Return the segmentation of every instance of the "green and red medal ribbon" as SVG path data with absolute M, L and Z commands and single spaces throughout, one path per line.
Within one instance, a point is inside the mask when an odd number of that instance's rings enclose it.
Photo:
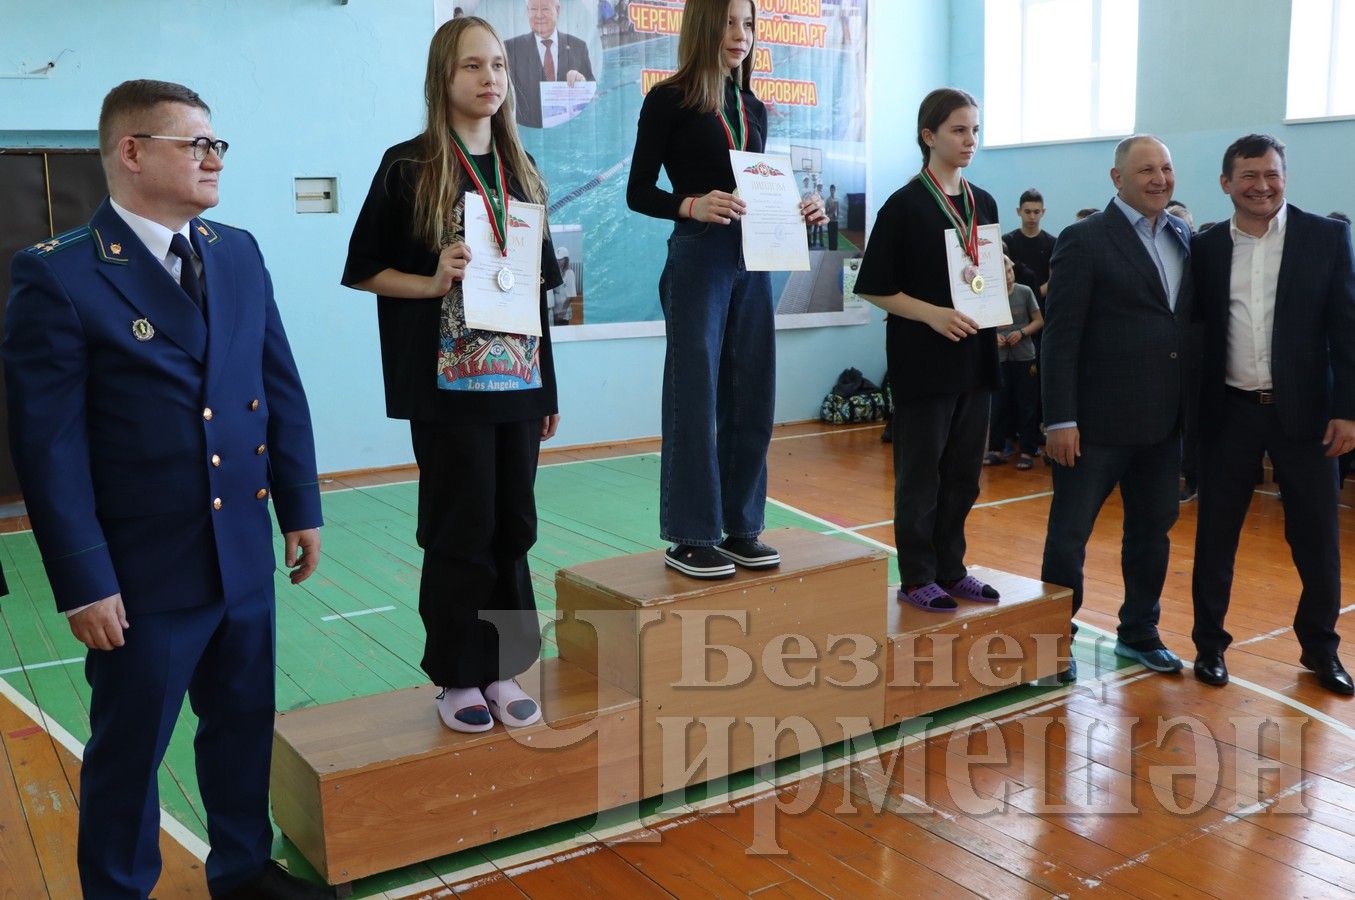
M 723 103 L 719 108 L 719 119 L 726 134 L 730 149 L 743 151 L 747 149 L 749 131 L 746 108 L 742 96 L 742 90 L 736 81 L 734 85 L 739 127 L 737 141 L 735 134 L 735 123 L 727 116 Z
M 962 199 L 965 205 L 964 216 L 959 210 L 927 167 L 924 167 L 920 175 L 922 182 L 943 212 L 956 229 L 963 248 L 976 266 L 979 264 L 978 227 L 975 202 L 972 189 L 967 181 L 961 176 Z
M 499 190 L 493 191 L 487 188 L 484 177 L 459 136 L 452 132 L 453 148 L 458 159 L 484 202 L 495 239 L 501 250 L 502 256 L 507 257 L 507 219 L 508 199 L 502 158 L 492 140 L 490 149 L 494 162 L 494 172 Z

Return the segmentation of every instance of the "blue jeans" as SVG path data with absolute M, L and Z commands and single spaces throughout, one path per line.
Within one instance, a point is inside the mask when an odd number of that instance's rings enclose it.
M 723 535 L 752 538 L 763 531 L 767 480 L 766 458 L 774 413 L 775 355 L 774 311 L 768 272 L 747 272 L 743 263 L 740 226 L 678 220 L 668 241 L 668 257 L 660 282 L 660 298 L 665 317 L 667 343 L 662 399 L 662 440 L 660 522 L 662 539 L 675 543 L 702 546 L 718 544 Z

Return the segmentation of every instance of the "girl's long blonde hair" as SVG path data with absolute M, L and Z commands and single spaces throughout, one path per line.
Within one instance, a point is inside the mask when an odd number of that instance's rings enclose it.
M 416 236 L 435 249 L 440 247 L 465 175 L 453 149 L 451 118 L 450 83 L 455 71 L 460 38 L 469 28 L 480 27 L 491 32 L 503 52 L 503 42 L 488 22 L 478 17 L 468 16 L 449 20 L 437 30 L 430 44 L 425 78 L 426 128 L 417 140 L 421 149 L 420 170 L 415 186 L 414 223 Z M 505 67 L 506 84 L 503 102 L 492 117 L 491 128 L 494 143 L 504 160 L 505 179 L 511 178 L 531 203 L 546 204 L 547 185 L 523 148 L 518 134 L 514 112 L 514 89 Z M 498 187 L 506 194 L 507 184 Z
M 719 112 L 724 100 L 724 79 L 730 74 L 723 64 L 721 48 L 728 20 L 729 0 L 686 0 L 679 42 L 677 72 L 659 84 L 674 86 L 681 92 L 681 106 L 704 112 Z M 757 29 L 757 0 L 748 0 L 753 20 L 754 41 L 740 67 L 738 82 L 741 89 L 750 90 Z

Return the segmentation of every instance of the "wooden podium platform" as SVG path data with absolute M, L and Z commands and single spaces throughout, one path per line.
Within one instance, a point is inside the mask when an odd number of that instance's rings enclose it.
M 813 749 L 1047 675 L 1066 666 L 1071 591 L 994 570 L 972 570 L 1003 592 L 1000 604 L 966 603 L 956 613 L 928 613 L 898 604 L 888 582 L 887 554 L 854 541 L 784 528 L 765 536 L 783 554 L 781 568 L 715 582 L 691 580 L 664 567 L 659 551 L 597 561 L 556 573 L 559 660 L 544 660 L 519 680 L 542 701 L 546 721 L 529 728 L 465 735 L 446 730 L 435 713 L 433 687 L 415 688 L 285 713 L 277 716 L 272 777 L 273 814 L 282 830 L 332 885 L 667 792 Z
M 840 657 L 852 651 L 883 667 L 886 618 L 879 599 L 888 581 L 887 554 L 861 544 L 788 528 L 766 533 L 765 540 L 782 554 L 781 567 L 756 573 L 740 569 L 733 579 L 699 582 L 665 567 L 661 551 L 591 562 L 557 572 L 557 608 L 565 617 L 556 624 L 561 656 L 641 699 L 641 751 L 644 795 L 655 795 L 836 742 L 883 727 L 884 685 L 879 677 L 851 687 L 858 667 Z M 781 724 L 788 730 L 769 735 Z
M 887 593 L 889 647 L 885 707 L 885 724 L 891 724 L 1056 674 L 1067 667 L 1066 659 L 1070 656 L 1071 590 L 985 567 L 970 567 L 970 574 L 996 587 L 1002 598 L 997 604 L 962 601 L 956 613 L 931 613 L 896 601 L 894 585 Z
M 444 727 L 435 708 L 436 687 L 418 687 L 279 714 L 276 719 L 271 786 L 274 817 L 280 828 L 331 885 L 341 883 L 638 800 L 638 744 L 635 731 L 638 700 L 561 660 L 544 660 L 519 679 L 531 690 L 539 677 L 543 722 L 525 728 L 464 735 Z

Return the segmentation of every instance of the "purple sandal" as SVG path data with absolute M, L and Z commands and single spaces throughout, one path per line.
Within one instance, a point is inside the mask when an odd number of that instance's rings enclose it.
M 935 582 L 909 588 L 901 586 L 897 594 L 898 600 L 925 611 L 948 613 L 955 612 L 958 606 L 949 594 Z
M 994 588 L 970 575 L 967 575 L 960 580 L 942 585 L 944 591 L 957 598 L 986 603 L 997 603 L 1000 599 L 1000 593 Z

